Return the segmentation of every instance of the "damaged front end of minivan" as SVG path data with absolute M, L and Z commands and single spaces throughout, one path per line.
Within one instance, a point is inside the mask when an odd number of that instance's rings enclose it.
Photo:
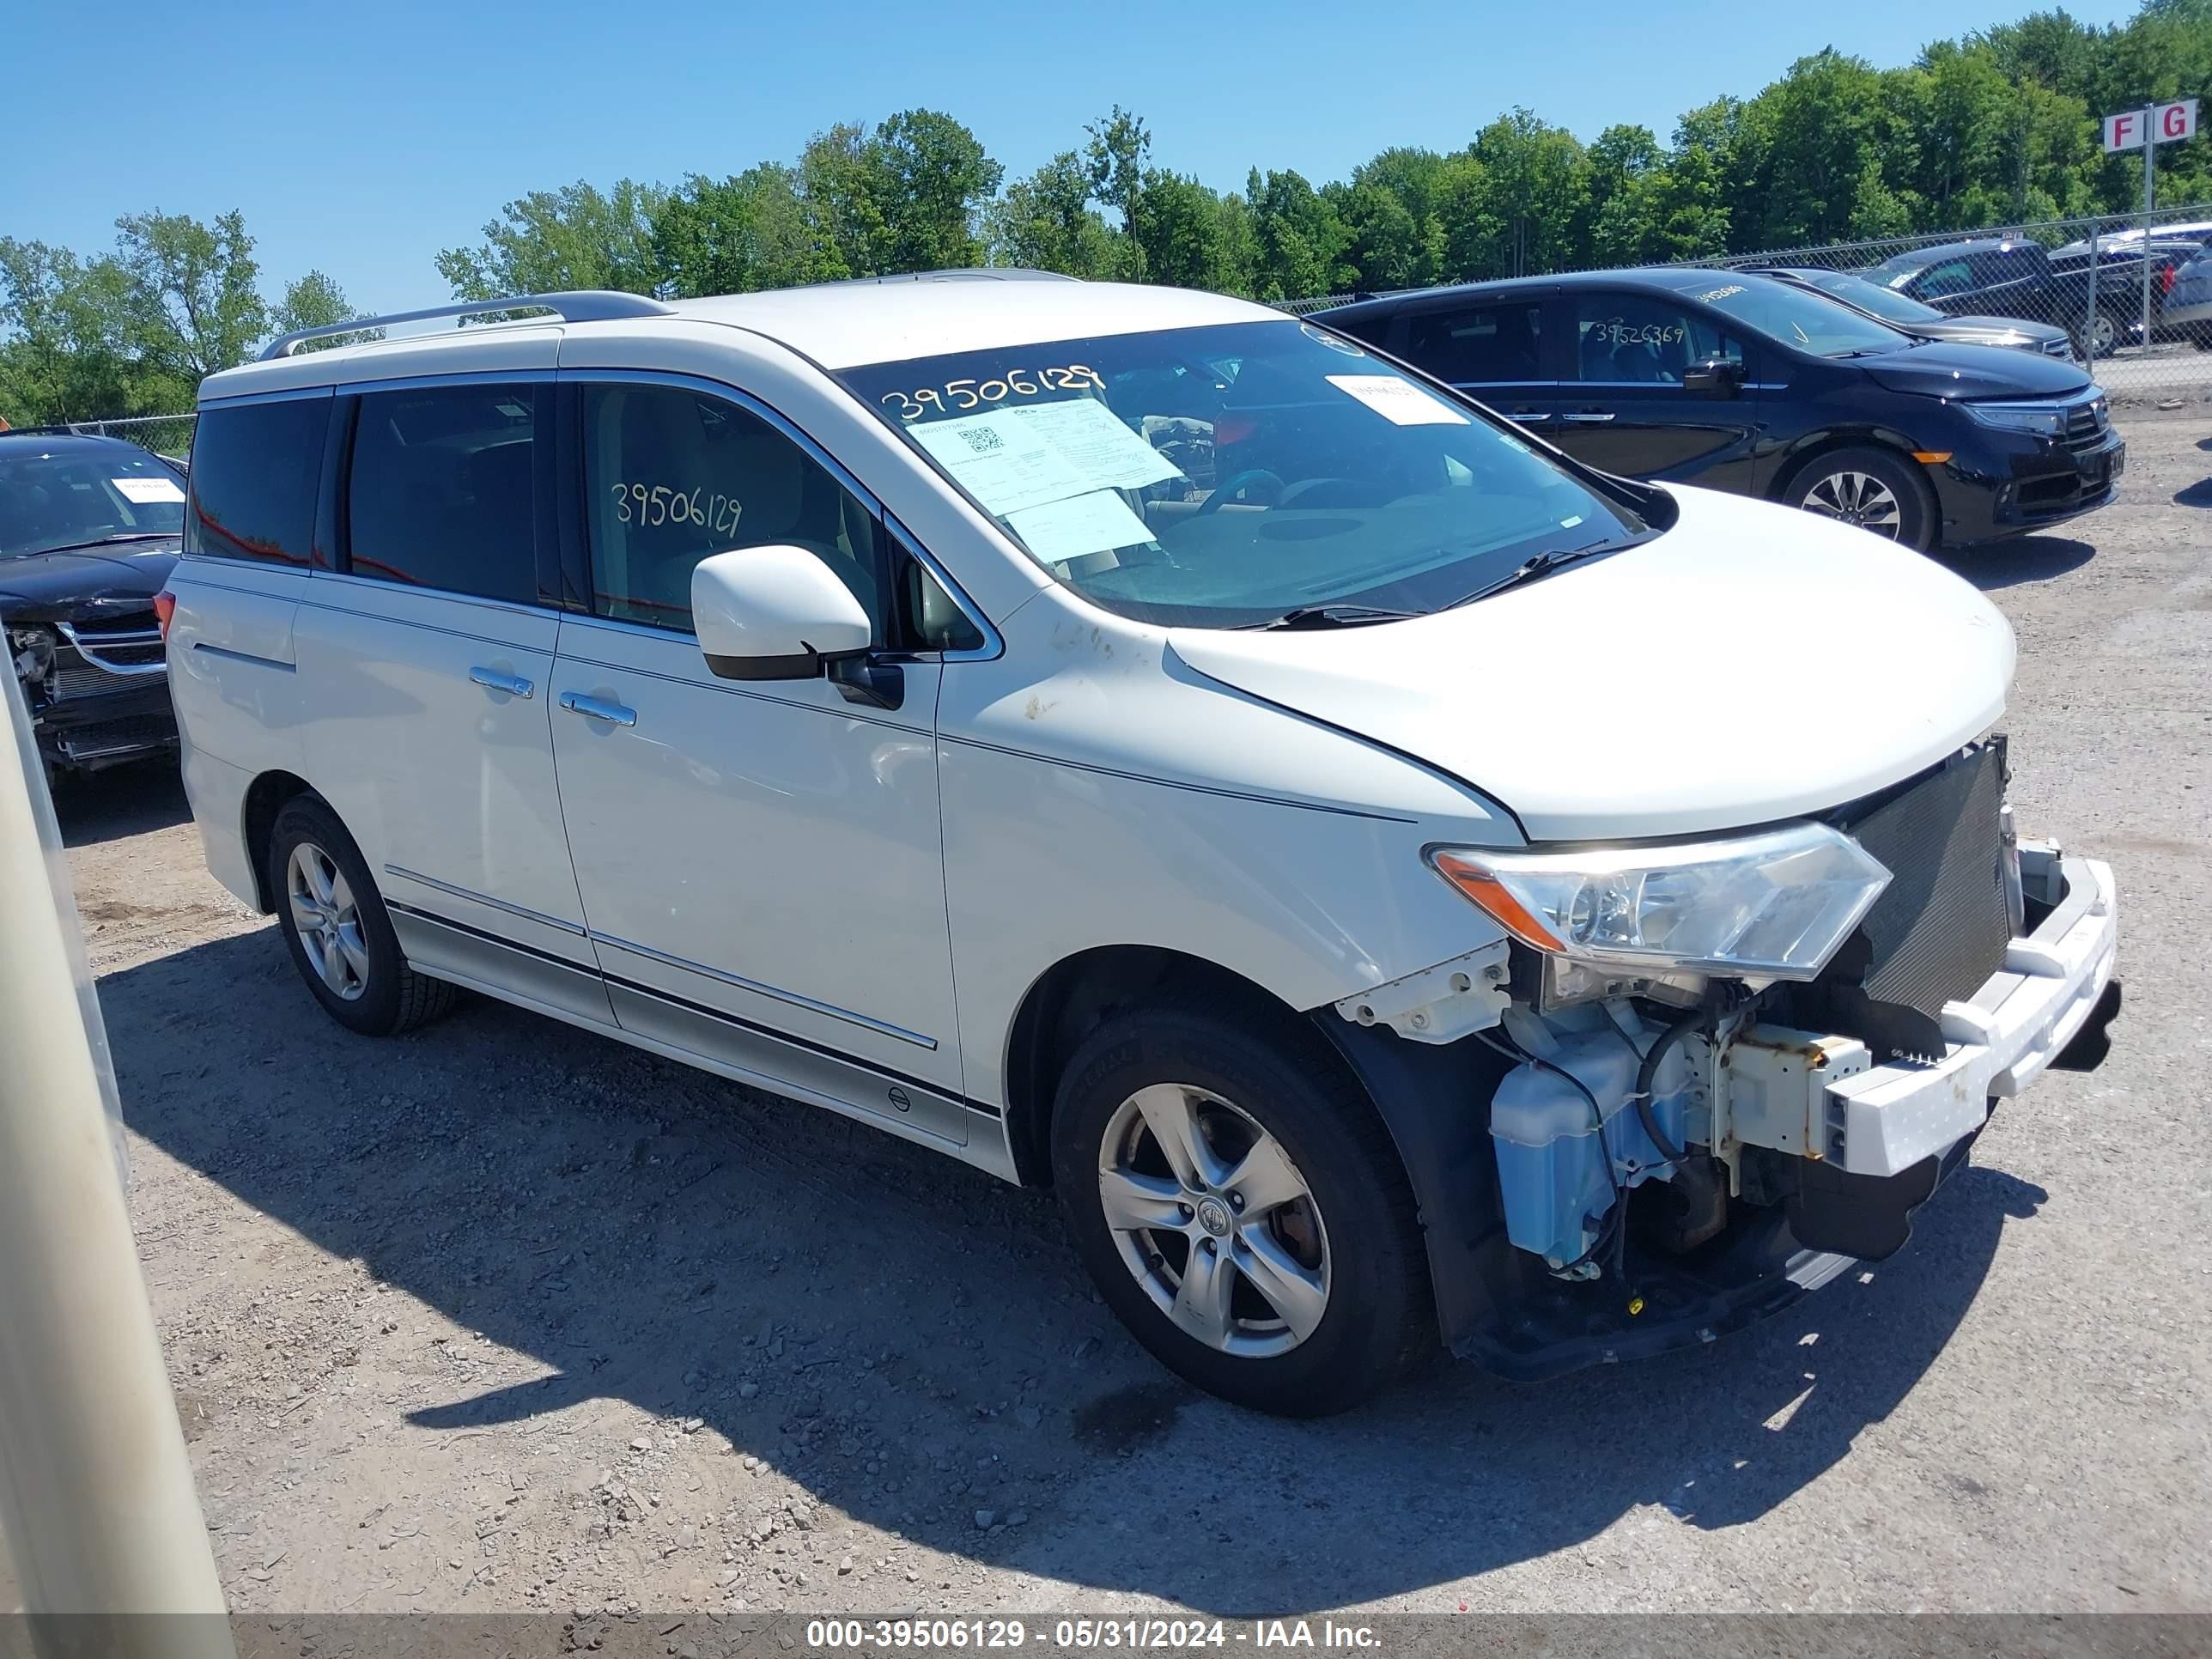
M 1510 936 L 1466 957 L 1348 998 L 1316 1017 L 1370 1091 L 1396 1138 L 1420 1201 L 1438 1310 L 1448 1346 L 1506 1376 L 1526 1380 L 1711 1340 L 1907 1242 L 1914 1212 L 1961 1163 L 1994 1109 L 2047 1068 L 2087 1069 L 2102 1060 L 2119 1002 L 2113 881 L 2107 866 L 2016 837 L 2005 802 L 2006 747 L 1999 735 L 1838 811 L 1735 836 L 1521 850 L 1432 847 L 1431 868 Z

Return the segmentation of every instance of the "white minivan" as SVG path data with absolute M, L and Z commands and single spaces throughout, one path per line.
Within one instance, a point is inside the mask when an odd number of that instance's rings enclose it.
M 2051 1065 L 2094 1065 L 2118 1002 L 2110 871 L 2013 833 L 2001 717 L 2015 655 L 2008 624 L 1972 586 L 1911 551 L 1780 507 L 1594 473 L 1443 386 L 1330 331 L 1233 298 L 966 270 L 689 302 L 566 293 L 348 324 L 337 332 L 475 313 L 477 326 L 304 351 L 298 336 L 203 386 L 184 556 L 163 604 L 188 790 L 214 874 L 279 927 L 313 998 L 355 1032 L 399 1032 L 473 990 L 842 1114 L 1059 1197 L 1075 1249 L 1136 1336 L 1182 1376 L 1235 1401 L 1299 1414 L 1351 1405 L 1438 1344 L 1522 1379 L 1709 1340 L 1905 1241 L 1912 1212 L 1963 1158 L 1992 1109 Z

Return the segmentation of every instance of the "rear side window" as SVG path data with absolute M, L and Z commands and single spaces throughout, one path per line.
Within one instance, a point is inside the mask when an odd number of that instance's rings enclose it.
M 331 401 L 324 396 L 204 409 L 196 425 L 189 476 L 191 502 L 183 545 L 186 553 L 306 568 L 311 562 L 319 486 Z
M 1534 380 L 1539 378 L 1541 302 L 1522 300 L 1479 308 L 1426 312 L 1408 318 L 1404 358 L 1439 379 L 1455 383 L 1497 383 Z
M 533 475 L 540 387 L 526 385 L 468 385 L 368 393 L 360 399 L 347 488 L 349 568 L 355 575 L 514 603 L 538 601 Z

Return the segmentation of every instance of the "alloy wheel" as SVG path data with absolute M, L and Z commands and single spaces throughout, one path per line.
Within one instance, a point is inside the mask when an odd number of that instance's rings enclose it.
M 1194 1085 L 1163 1082 L 1136 1091 L 1114 1112 L 1102 1139 L 1097 1177 L 1103 1215 L 1125 1265 L 1157 1306 L 1191 1337 L 1217 1350 L 1243 1358 L 1266 1358 L 1294 1349 L 1317 1328 L 1328 1308 L 1331 1280 L 1329 1244 L 1311 1188 L 1281 1146 L 1250 1115 L 1216 1094 Z
M 368 991 L 371 961 L 358 905 L 344 875 L 327 853 L 312 842 L 302 842 L 295 847 L 285 868 L 290 921 L 310 965 L 334 996 L 349 1002 L 359 1000 Z
M 1803 509 L 1848 523 L 1895 540 L 1902 532 L 1902 510 L 1896 494 L 1879 478 L 1863 471 L 1843 470 L 1824 475 L 1807 491 L 1800 504 Z

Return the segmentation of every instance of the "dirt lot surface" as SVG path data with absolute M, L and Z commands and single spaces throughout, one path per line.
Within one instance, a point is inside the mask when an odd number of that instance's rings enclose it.
M 1711 1349 L 1522 1389 L 1446 1364 L 1367 1410 L 1314 1426 L 1266 1421 L 1190 1395 L 1135 1348 L 1089 1291 L 1045 1197 L 1017 1191 L 865 1129 L 486 1001 L 407 1040 L 357 1040 L 319 1014 L 265 921 L 244 913 L 206 876 L 179 793 L 158 773 L 108 778 L 64 802 L 73 870 L 130 1123 L 137 1237 L 225 1584 L 239 1611 L 633 1608 L 1095 1610 L 1171 1603 L 1222 1613 L 1397 1608 L 2212 1608 L 2211 1198 L 2203 1078 L 2212 1065 L 2212 954 L 2203 942 L 2212 854 L 2212 439 L 2198 418 L 2135 421 L 2124 502 L 2060 535 L 1956 559 L 2018 628 L 2014 800 L 2023 828 L 2112 860 L 2122 884 L 2128 1012 L 2104 1070 L 2051 1078 L 2002 1114 L 1899 1255 Z

